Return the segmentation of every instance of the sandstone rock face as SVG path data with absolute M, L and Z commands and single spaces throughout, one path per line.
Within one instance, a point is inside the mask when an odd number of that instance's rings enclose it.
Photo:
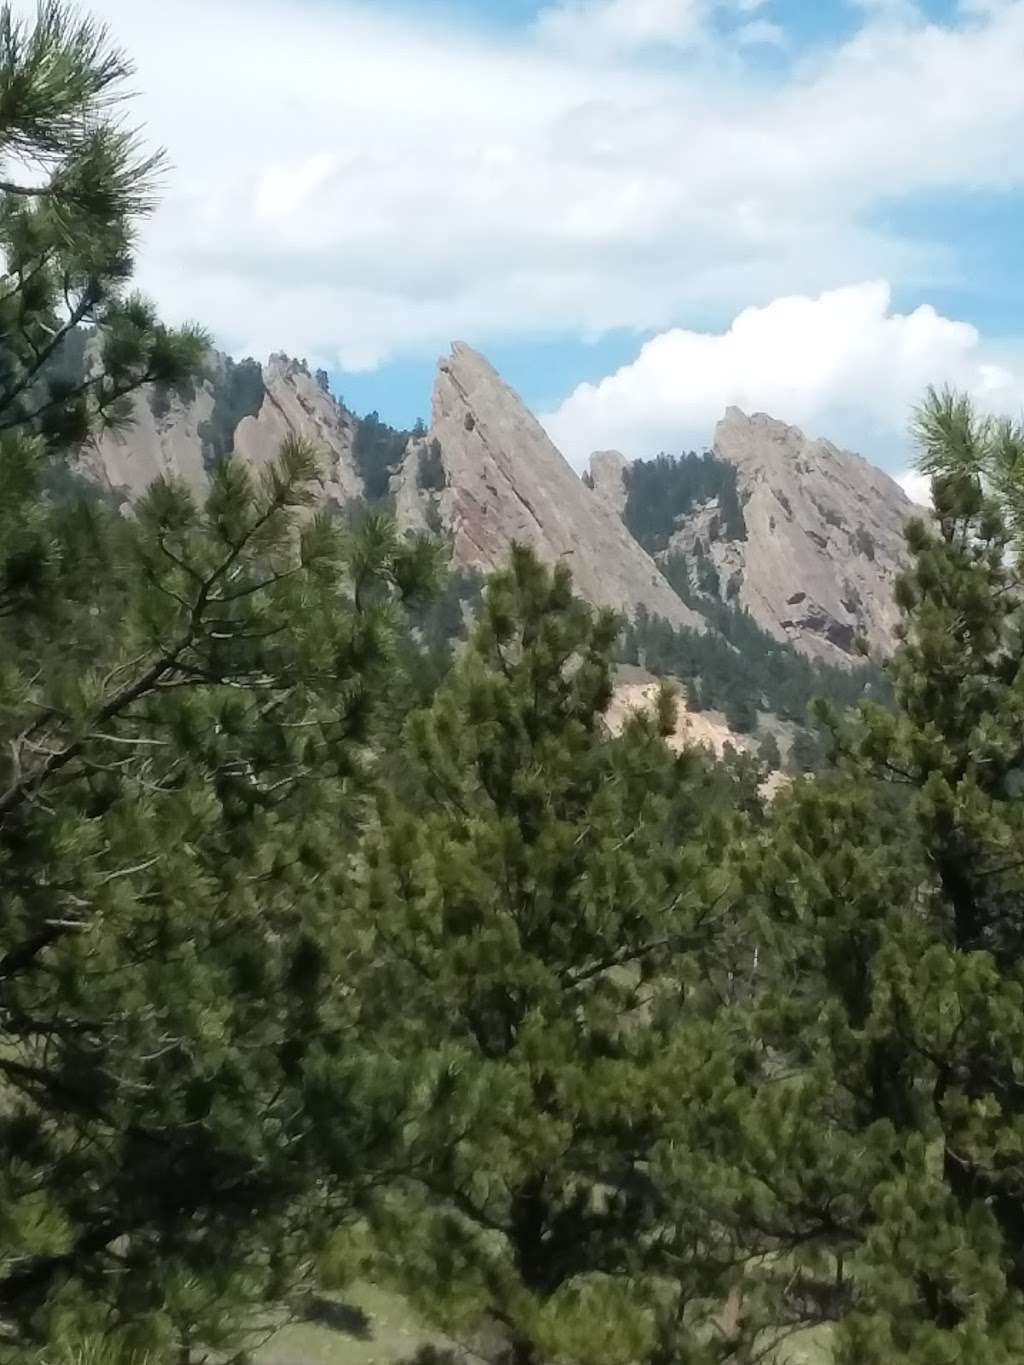
M 115 433 L 106 433 L 93 445 L 85 449 L 80 459 L 81 469 L 110 491 L 120 493 L 132 500 L 140 495 L 158 477 L 181 479 L 198 494 L 206 488 L 208 477 L 203 460 L 199 426 L 210 418 L 214 407 L 213 384 L 205 382 L 190 402 L 171 395 L 166 411 L 154 405 L 148 392 L 134 396 L 132 423 Z
M 714 504 L 692 510 L 671 540 L 673 549 L 692 554 L 698 542 L 719 571 L 723 594 L 731 589 L 735 601 L 776 638 L 789 641 L 810 657 L 840 664 L 856 660 L 855 639 L 865 639 L 873 655 L 883 656 L 892 650 L 899 614 L 893 598 L 893 582 L 906 557 L 903 532 L 908 517 L 920 512 L 893 480 L 861 458 L 760 413 L 751 417 L 731 407 L 716 429 L 713 452 L 735 467 L 747 539 L 720 539 Z
M 215 417 L 218 403 L 223 403 L 230 362 L 215 352 L 209 362 L 208 375 L 187 402 L 172 394 L 163 399 L 150 389 L 135 396 L 133 422 L 121 432 L 106 434 L 81 457 L 82 469 L 108 488 L 134 499 L 159 476 L 182 478 L 200 497 L 208 487 L 211 458 L 205 429 Z M 263 393 L 256 412 L 244 416 L 224 434 L 233 450 L 258 468 L 274 458 L 283 440 L 291 434 L 311 440 L 320 454 L 322 497 L 339 506 L 362 493 L 362 482 L 352 450 L 358 421 L 317 384 L 302 364 L 283 355 L 274 355 L 262 368 Z
M 627 491 L 625 477 L 628 463 L 624 455 L 615 450 L 594 452 L 590 457 L 589 466 L 590 481 L 593 493 L 620 517 L 624 511 L 627 499 Z
M 323 390 L 299 363 L 282 354 L 274 354 L 262 369 L 266 393 L 258 415 L 243 418 L 235 431 L 235 451 L 258 467 L 274 459 L 283 441 L 290 436 L 297 436 L 311 441 L 320 453 L 322 472 L 320 480 L 323 498 L 340 507 L 363 492 L 363 483 L 357 469 L 353 450 L 357 420 Z
M 397 510 L 405 525 L 449 531 L 457 564 L 487 571 L 503 561 L 513 541 L 530 544 L 547 563 L 564 561 L 571 567 L 577 592 L 590 601 L 632 615 L 641 604 L 676 624 L 703 630 L 703 620 L 680 601 L 647 553 L 632 539 L 614 508 L 590 491 L 551 442 L 540 424 L 482 356 L 459 342 L 440 365 L 433 397 L 432 427 L 425 440 L 411 444 L 402 469 L 393 484 Z
M 745 608 L 764 629 L 814 658 L 838 664 L 856 660 L 855 639 L 862 636 L 878 656 L 890 651 L 898 615 L 892 596 L 893 580 L 904 558 L 903 527 L 914 506 L 894 482 L 866 461 L 763 415 L 730 409 L 715 434 L 714 455 L 734 467 L 746 536 L 729 535 L 716 500 L 686 509 L 660 558 L 676 552 L 715 564 L 722 596 Z M 513 539 L 532 545 L 548 563 L 567 562 L 581 596 L 629 615 L 642 605 L 678 626 L 705 629 L 704 616 L 682 602 L 622 521 L 628 493 L 628 464 L 615 450 L 592 456 L 589 486 L 575 474 L 530 412 L 481 355 L 458 343 L 437 372 L 431 431 L 410 441 L 390 484 L 399 525 L 450 537 L 456 564 L 488 571 L 504 560 Z M 207 377 L 187 400 L 147 391 L 135 399 L 135 423 L 117 435 L 106 435 L 82 456 L 83 469 L 108 488 L 134 499 L 159 475 L 179 477 L 202 496 L 214 461 L 230 449 L 259 468 L 274 456 L 285 436 L 311 439 L 322 456 L 321 501 L 338 508 L 365 493 L 355 452 L 359 422 L 296 361 L 276 354 L 262 367 L 213 355 Z

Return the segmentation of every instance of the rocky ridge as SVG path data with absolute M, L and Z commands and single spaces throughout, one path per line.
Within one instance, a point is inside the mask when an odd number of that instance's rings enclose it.
M 589 601 L 632 615 L 640 604 L 678 625 L 704 630 L 704 622 L 672 590 L 654 562 L 628 532 L 615 507 L 593 493 L 555 447 L 541 425 L 482 355 L 459 342 L 441 363 L 434 392 L 431 431 L 411 445 L 393 484 L 398 518 L 403 525 L 439 530 L 450 535 L 457 564 L 486 571 L 503 562 L 513 541 L 530 544 L 547 563 L 565 562 L 572 568 L 576 589 Z
M 734 469 L 743 525 L 742 534 L 728 533 L 721 503 L 714 497 L 680 513 L 675 532 L 655 557 L 663 563 L 671 556 L 684 556 L 688 564 L 712 563 L 722 598 L 747 611 L 764 630 L 810 657 L 840 666 L 859 657 L 859 641 L 877 658 L 892 651 L 899 614 L 893 597 L 894 582 L 905 556 L 903 533 L 908 517 L 921 512 L 890 477 L 860 457 L 763 414 L 748 415 L 733 406 L 717 426 L 710 454 Z M 612 465 L 604 452 L 594 457 L 590 477 L 606 502 L 627 504 L 629 465 Z M 618 478 L 620 493 L 607 486 Z
M 353 451 L 358 421 L 315 380 L 303 363 L 277 353 L 259 368 L 252 362 L 242 362 L 253 368 L 247 396 L 239 398 L 232 380 L 239 369 L 226 357 L 213 353 L 207 378 L 188 395 L 162 394 L 152 389 L 135 397 L 133 421 L 121 431 L 106 434 L 82 455 L 83 470 L 109 489 L 134 499 L 157 477 L 179 477 L 199 495 L 208 487 L 210 468 L 223 454 L 234 451 L 258 469 L 273 458 L 286 436 L 311 439 L 321 454 L 321 483 L 323 500 L 339 506 L 361 495 L 363 487 Z
M 745 531 L 731 536 L 723 531 L 722 508 L 712 499 L 684 511 L 658 559 L 679 555 L 713 563 L 723 598 L 746 610 L 763 629 L 810 657 L 835 664 L 853 661 L 859 637 L 879 656 L 892 648 L 897 614 L 891 589 L 903 555 L 902 527 L 915 508 L 895 482 L 861 458 L 759 413 L 751 417 L 732 407 L 716 430 L 712 454 L 733 468 Z M 479 353 L 458 342 L 438 366 L 430 430 L 411 436 L 396 462 L 383 472 L 399 525 L 446 535 L 458 567 L 488 571 L 503 560 L 513 539 L 532 545 L 546 562 L 567 562 L 582 596 L 632 616 L 640 606 L 680 627 L 707 629 L 698 601 L 683 602 L 625 524 L 630 465 L 616 450 L 596 453 L 586 480 L 575 473 L 522 401 Z M 263 365 L 213 356 L 208 377 L 186 397 L 150 392 L 136 398 L 134 423 L 118 435 L 107 435 L 82 456 L 85 471 L 108 488 L 134 499 L 157 475 L 177 476 L 201 494 L 216 461 L 231 450 L 258 467 L 269 461 L 288 434 L 310 438 L 322 453 L 321 500 L 340 509 L 365 495 L 358 446 L 360 421 L 329 393 L 325 376 L 312 376 L 304 362 L 275 354 Z

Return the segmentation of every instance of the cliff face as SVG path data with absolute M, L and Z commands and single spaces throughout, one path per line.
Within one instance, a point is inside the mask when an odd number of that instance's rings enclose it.
M 716 429 L 711 455 L 735 471 L 735 491 L 741 513 L 741 531 L 719 497 L 711 497 L 679 513 L 675 530 L 655 558 L 664 563 L 671 556 L 683 556 L 696 579 L 694 566 L 712 564 L 720 596 L 747 611 L 764 630 L 810 657 L 838 665 L 859 659 L 856 642 L 862 639 L 876 658 L 892 651 L 899 614 L 893 598 L 894 580 L 905 558 L 903 532 L 908 517 L 921 512 L 892 479 L 860 457 L 760 413 L 751 417 L 731 407 Z M 621 505 L 628 520 L 629 466 L 611 466 L 605 453 L 592 464 L 592 481 L 609 505 Z M 621 492 L 608 488 L 617 478 Z
M 715 455 L 736 467 L 746 529 L 739 603 L 773 634 L 829 661 L 850 653 L 856 637 L 862 637 L 875 655 L 890 652 L 899 615 L 893 596 L 894 579 L 905 559 L 904 526 L 916 509 L 895 481 L 860 457 L 761 414 L 749 417 L 732 407 L 717 427 L 713 448 Z
M 292 434 L 312 440 L 321 453 L 323 498 L 340 506 L 363 492 L 353 451 L 357 420 L 325 391 L 299 362 L 274 354 L 264 366 L 248 360 L 239 365 L 215 353 L 210 360 L 207 378 L 185 398 L 148 389 L 135 397 L 133 422 L 117 434 L 108 433 L 82 455 L 82 468 L 107 487 L 135 498 L 158 476 L 181 478 L 200 495 L 208 487 L 210 467 L 231 451 L 259 466 L 273 458 L 283 439 Z
M 520 399 L 481 355 L 461 343 L 440 364 L 434 391 L 431 430 L 422 440 L 412 443 L 394 485 L 398 515 L 409 526 L 431 526 L 450 535 L 455 559 L 461 566 L 488 570 L 503 561 L 513 541 L 529 544 L 550 564 L 562 560 L 571 567 L 578 592 L 591 601 L 632 615 L 640 604 L 678 624 L 703 629 L 703 622 L 671 590 L 654 562 L 629 534 L 613 506 L 598 498 L 579 478 Z
M 358 421 L 314 380 L 300 364 L 283 355 L 273 355 L 263 369 L 265 396 L 257 415 L 243 417 L 235 431 L 234 443 L 237 452 L 255 464 L 263 464 L 274 458 L 283 440 L 292 435 L 308 438 L 321 453 L 321 486 L 324 499 L 339 507 L 362 494 L 363 482 L 358 471 L 354 450 Z
M 902 528 L 915 507 L 893 481 L 862 459 L 765 416 L 729 410 L 715 433 L 713 455 L 736 473 L 730 513 L 714 496 L 684 508 L 655 558 L 683 555 L 688 564 L 713 565 L 721 596 L 747 610 L 764 629 L 809 655 L 835 664 L 853 661 L 858 636 L 879 656 L 890 650 L 898 615 L 891 588 L 903 556 Z M 641 605 L 678 626 L 706 629 L 697 594 L 688 606 L 670 587 L 655 560 L 627 530 L 630 468 L 618 451 L 598 452 L 586 482 L 576 475 L 522 401 L 480 354 L 459 343 L 438 365 L 430 430 L 407 441 L 394 433 L 373 479 L 378 490 L 387 488 L 401 526 L 429 530 L 450 540 L 456 565 L 486 571 L 503 561 L 513 540 L 532 545 L 546 562 L 567 562 L 582 596 L 630 615 Z M 82 456 L 82 465 L 96 480 L 133 498 L 160 474 L 179 477 L 201 494 L 217 461 L 232 451 L 258 467 L 271 459 L 287 435 L 310 438 L 322 455 L 322 501 L 339 508 L 366 493 L 359 457 L 359 423 L 301 363 L 276 354 L 264 365 L 214 355 L 206 379 L 184 398 L 152 391 L 136 398 L 134 426 L 104 438 Z

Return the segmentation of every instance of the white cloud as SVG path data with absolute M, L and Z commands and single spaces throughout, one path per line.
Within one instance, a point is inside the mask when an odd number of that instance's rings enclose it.
M 709 10 L 707 0 L 560 0 L 541 11 L 538 20 L 538 28 L 542 36 L 558 43 L 597 49 L 640 49 L 653 46 L 689 47 L 703 38 Z
M 535 28 L 543 40 L 597 54 L 621 52 L 627 53 L 659 48 L 687 49 L 711 45 L 716 38 L 711 21 L 716 17 L 725 22 L 753 14 L 764 6 L 767 0 L 555 0 L 540 11 Z M 781 31 L 778 26 L 763 20 L 742 24 L 736 32 L 736 39 L 760 41 L 770 32 L 774 42 Z
M 695 316 L 725 318 L 751 302 L 824 289 L 840 280 L 885 277 L 922 290 L 957 264 L 946 247 L 922 245 L 865 225 L 878 205 L 917 191 L 1024 185 L 1023 1 L 1015 0 L 945 27 L 870 18 L 854 39 L 769 82 L 750 69 L 738 43 L 650 61 L 627 43 L 617 55 L 564 50 L 541 30 L 516 37 L 453 27 L 445 6 L 419 5 L 400 19 L 383 2 L 289 0 L 88 0 L 138 60 L 139 113 L 175 162 L 163 207 L 145 233 L 140 278 L 170 317 L 197 316 L 234 350 L 287 348 L 329 364 L 368 367 L 397 354 L 424 354 L 458 335 L 485 345 L 495 338 L 549 334 L 598 335 L 611 328 L 663 330 Z M 595 9 L 655 33 L 659 17 L 681 41 L 703 11 L 761 20 L 752 0 L 595 0 Z
M 931 496 L 930 477 L 918 472 L 915 468 L 911 467 L 895 478 L 911 500 L 923 507 L 931 507 Z
M 972 393 L 984 408 L 1015 412 L 1024 398 L 1024 365 L 1003 364 L 986 352 L 973 325 L 943 317 L 926 305 L 906 315 L 892 312 L 890 287 L 882 282 L 868 282 L 825 292 L 816 297 L 791 296 L 742 311 L 724 333 L 702 333 L 673 328 L 645 344 L 636 360 L 597 384 L 582 384 L 545 422 L 555 442 L 579 465 L 593 449 L 618 448 L 634 456 L 704 447 L 727 405 L 765 412 L 895 467 L 907 464 L 909 415 L 929 384 L 951 383 Z

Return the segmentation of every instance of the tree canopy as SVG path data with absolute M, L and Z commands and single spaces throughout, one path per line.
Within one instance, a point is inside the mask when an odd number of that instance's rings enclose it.
M 838 763 L 831 775 L 801 783 L 775 805 L 760 847 L 746 871 L 751 899 L 761 906 L 760 973 L 750 1015 L 766 1051 L 758 1084 L 734 1099 L 741 1122 L 718 1130 L 719 1189 L 730 1190 L 715 1212 L 747 1249 L 750 1317 L 783 1331 L 807 1322 L 833 1322 L 836 1362 L 1008 1362 L 1021 1356 L 1024 1327 L 1024 1243 L 1019 1175 L 1022 975 L 1020 954 L 1023 635 L 1019 571 L 1024 501 L 1024 432 L 1017 424 L 979 418 L 962 396 L 932 393 L 917 417 L 923 469 L 932 476 L 936 522 L 914 521 L 907 530 L 912 562 L 900 585 L 904 642 L 891 666 L 896 706 L 831 713 Z
M 204 380 L 206 338 L 199 328 L 170 329 L 130 287 L 133 241 L 162 167 L 122 117 L 129 64 L 98 26 L 47 0 L 30 23 L 0 4 L 0 1274 L 0 1360 L 76 1365 L 97 1349 L 132 1365 L 239 1359 L 292 1301 L 360 1253 L 439 1326 L 497 1365 L 782 1365 L 811 1344 L 835 1365 L 1012 1365 L 1024 1350 L 1024 426 L 980 416 L 961 395 L 931 392 L 916 418 L 922 470 L 931 476 L 936 516 L 908 524 L 899 649 L 885 670 L 828 670 L 797 658 L 724 601 L 711 564 L 663 563 L 678 592 L 697 596 L 714 630 L 698 637 L 642 613 L 629 624 L 576 598 L 570 571 L 518 546 L 494 575 L 444 574 L 442 549 L 427 536 L 402 536 L 380 507 L 409 439 L 370 414 L 355 435 L 367 502 L 349 519 L 316 508 L 318 451 L 294 438 L 257 470 L 229 449 L 238 415 L 263 399 L 256 362 L 230 365 L 207 427 L 201 489 L 163 478 L 123 508 L 78 475 L 83 443 L 128 418 L 140 390 L 156 405 Z M 791 781 L 764 791 L 764 770 L 782 762 L 774 731 L 762 735 L 758 759 L 669 747 L 677 702 L 670 685 L 612 732 L 613 661 L 625 652 L 752 730 L 763 707 L 802 723 L 812 694 L 831 758 L 804 730 L 790 748 Z M 743 534 L 734 476 L 711 458 L 661 459 L 632 468 L 626 519 L 650 550 L 664 552 L 679 514 L 716 497 L 729 535 Z M 420 430 L 420 487 L 438 492 L 445 463 Z
M 652 1151 L 684 1134 L 681 1118 L 711 1046 L 707 1033 L 713 991 L 683 981 L 724 981 L 735 942 L 727 925 L 733 882 L 725 862 L 735 806 L 701 754 L 672 755 L 660 732 L 672 729 L 674 701 L 665 693 L 656 714 L 635 717 L 618 740 L 609 738 L 601 716 L 611 692 L 610 653 L 619 623 L 574 598 L 567 569 L 546 570 L 526 549 L 516 549 L 509 569 L 491 578 L 473 639 L 429 709 L 408 721 L 401 792 L 387 794 L 367 870 L 367 973 L 360 983 L 370 1032 L 450 1078 L 446 1138 L 419 1150 L 414 1177 L 393 1189 L 376 1214 L 386 1261 L 407 1293 L 452 1329 L 496 1325 L 517 1361 L 561 1355 L 627 1360 L 655 1347 L 657 1282 L 666 1209 L 651 1178 Z
M 259 476 L 231 458 L 215 466 L 204 498 L 171 481 L 157 481 L 126 517 L 79 481 L 53 489 L 50 470 L 67 469 L 86 436 L 126 415 L 123 402 L 143 384 L 187 384 L 201 373 L 202 333 L 165 329 L 149 305 L 126 293 L 132 235 L 158 167 L 115 118 L 127 64 L 96 27 L 49 3 L 30 27 L 0 9 L 0 150 L 8 177 L 18 163 L 47 172 L 36 184 L 6 179 L 0 188 L 4 274 L 0 304 L 0 740 L 0 1184 L 0 1317 L 6 1354 L 34 1360 L 101 1336 L 127 1348 L 186 1356 L 191 1345 L 237 1347 L 251 1318 L 302 1278 L 386 1145 L 391 1099 L 386 1055 L 375 1055 L 371 1087 L 350 1034 L 337 935 L 372 737 L 392 686 L 401 606 L 436 577 L 437 551 L 423 541 L 401 541 L 387 521 L 370 517 L 355 536 L 309 509 L 317 454 L 294 439 Z M 86 362 L 69 381 L 61 349 L 78 343 L 87 323 Z

